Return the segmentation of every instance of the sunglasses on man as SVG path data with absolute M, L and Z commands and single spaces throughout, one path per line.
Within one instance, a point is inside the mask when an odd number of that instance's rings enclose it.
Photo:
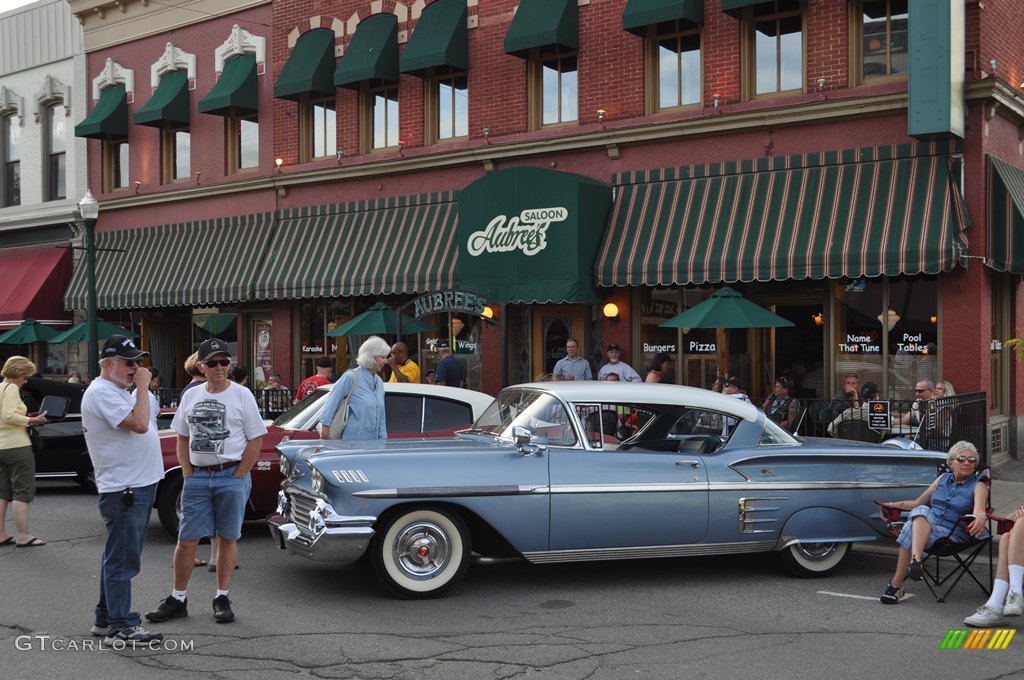
M 222 359 L 218 360 L 214 359 L 203 362 L 207 368 L 213 368 L 217 366 L 228 367 L 231 363 L 231 359 Z

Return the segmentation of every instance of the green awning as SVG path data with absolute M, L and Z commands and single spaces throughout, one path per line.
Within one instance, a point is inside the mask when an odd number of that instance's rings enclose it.
M 134 309 L 173 306 L 214 306 L 251 300 L 252 283 L 273 232 L 274 221 L 272 212 L 259 214 L 96 233 L 96 274 L 98 305 L 99 309 Z M 87 308 L 84 258 L 76 266 L 64 300 L 66 309 L 81 310 Z M 196 257 L 196 248 L 202 248 L 203 257 Z
M 594 269 L 599 286 L 650 286 L 761 281 L 932 274 L 952 269 L 966 250 L 965 229 L 967 218 L 949 161 L 957 146 L 937 143 L 876 147 L 627 173 L 618 178 L 616 204 Z
M 438 0 L 425 8 L 401 57 L 400 64 L 401 72 L 421 76 L 430 68 L 446 66 L 456 70 L 468 70 L 468 47 L 467 6 L 465 0 Z
M 399 60 L 397 36 L 397 16 L 390 13 L 374 14 L 358 24 L 355 34 L 345 51 L 334 75 L 333 82 L 335 86 L 358 90 L 363 82 L 373 80 L 395 83 L 399 80 Z
M 258 112 L 258 87 L 256 71 L 256 60 L 254 54 L 245 54 L 233 58 L 225 63 L 224 68 L 219 79 L 211 90 L 198 104 L 198 110 L 203 113 L 225 116 L 242 116 Z
M 452 196 L 448 192 L 301 209 L 286 210 L 255 281 L 254 293 L 257 300 L 293 299 L 413 293 L 452 288 L 457 249 L 453 240 L 457 210 Z
M 527 57 L 531 49 L 558 46 L 571 50 L 579 49 L 579 20 L 576 0 L 522 0 L 519 5 L 505 38 L 504 47 L 506 53 L 523 58 Z
M 987 265 L 997 271 L 1024 275 L 1024 171 L 989 154 L 990 170 L 987 185 L 988 191 L 986 211 L 988 215 L 987 236 Z
M 329 96 L 335 93 L 332 77 L 335 66 L 334 56 L 335 44 L 335 35 L 333 30 L 326 28 L 321 28 L 308 31 L 299 37 L 274 86 L 274 96 L 281 99 L 298 100 L 304 95 Z
M 230 328 L 235 327 L 237 315 L 234 313 L 214 313 L 205 317 L 201 324 L 196 324 L 204 331 L 211 336 L 218 337 Z
M 703 5 L 703 0 L 629 0 L 622 16 L 623 29 L 641 36 L 645 36 L 647 27 L 656 24 L 667 21 L 685 20 L 697 25 L 702 25 L 704 20 Z
M 766 0 L 721 0 L 720 6 L 720 10 L 737 18 L 741 18 L 744 9 L 758 4 L 762 4 Z M 808 0 L 800 0 L 800 5 L 806 5 Z
M 127 138 L 129 125 L 126 89 L 123 84 L 109 86 L 102 91 L 99 100 L 89 114 L 82 122 L 75 126 L 75 137 L 110 140 Z
M 156 91 L 145 105 L 133 115 L 133 122 L 138 125 L 145 125 L 155 127 L 187 127 L 190 123 L 188 79 L 186 70 L 179 70 L 168 73 L 161 77 L 159 85 Z
M 611 187 L 588 177 L 536 167 L 513 167 L 495 172 L 478 179 L 460 192 L 457 240 L 459 255 L 456 271 L 456 287 L 483 295 L 491 302 L 525 303 L 538 302 L 592 302 L 602 298 L 594 288 L 593 261 L 600 247 L 612 201 Z

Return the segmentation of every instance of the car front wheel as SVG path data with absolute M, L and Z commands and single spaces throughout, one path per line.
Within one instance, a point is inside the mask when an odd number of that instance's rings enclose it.
M 156 507 L 161 525 L 172 537 L 177 538 L 181 511 L 181 494 L 183 486 L 183 478 L 179 474 L 165 480 L 158 489 Z
M 780 556 L 785 567 L 793 574 L 802 578 L 814 578 L 827 576 L 839 566 L 849 553 L 851 544 L 847 542 L 834 542 L 830 543 L 799 543 L 791 545 L 781 551 Z
M 467 569 L 471 550 L 469 533 L 460 517 L 445 510 L 434 508 L 411 508 L 384 519 L 371 545 L 371 563 L 376 576 L 388 590 L 402 598 L 417 599 L 439 596 L 459 582 Z

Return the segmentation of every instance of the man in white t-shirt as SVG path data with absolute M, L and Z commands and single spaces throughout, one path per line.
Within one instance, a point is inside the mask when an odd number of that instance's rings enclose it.
M 617 375 L 619 380 L 629 382 L 633 382 L 642 383 L 643 379 L 630 365 L 625 362 L 621 361 L 621 350 L 618 344 L 614 343 L 609 343 L 605 352 L 609 362 L 601 366 L 598 372 L 598 380 L 608 380 L 608 375 L 613 374 Z
M 226 342 L 213 337 L 200 345 L 197 364 L 207 379 L 204 384 L 185 393 L 170 426 L 178 434 L 176 450 L 183 477 L 179 535 L 174 557 L 174 587 L 171 594 L 157 609 L 146 614 L 148 620 L 156 622 L 187 616 L 187 587 L 195 562 L 195 554 L 199 539 L 211 535 L 218 545 L 217 572 L 218 587 L 213 603 L 214 620 L 219 623 L 231 622 L 235 618 L 228 595 L 231 580 L 237 561 L 237 544 L 251 487 L 250 471 L 259 455 L 262 439 L 267 431 L 253 393 L 246 388 L 228 379 L 232 356 Z
M 95 611 L 93 634 L 106 636 L 106 644 L 148 643 L 162 639 L 162 635 L 143 630 L 139 613 L 131 611 L 131 580 L 140 570 L 142 547 L 158 482 L 163 478 L 163 467 L 158 436 L 151 420 L 150 384 L 151 373 L 138 362 L 149 354 L 140 350 L 126 336 L 114 335 L 105 342 L 100 357 L 100 376 L 91 382 L 82 399 L 82 423 L 99 493 L 99 509 L 106 525 L 107 535 L 100 569 L 100 599 Z M 134 386 L 134 394 L 127 390 Z

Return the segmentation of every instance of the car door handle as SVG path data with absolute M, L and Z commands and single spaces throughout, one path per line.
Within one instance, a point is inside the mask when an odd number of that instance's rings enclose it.
M 691 468 L 698 469 L 701 467 L 702 463 L 698 460 L 679 460 L 674 464 L 681 466 L 690 466 Z

